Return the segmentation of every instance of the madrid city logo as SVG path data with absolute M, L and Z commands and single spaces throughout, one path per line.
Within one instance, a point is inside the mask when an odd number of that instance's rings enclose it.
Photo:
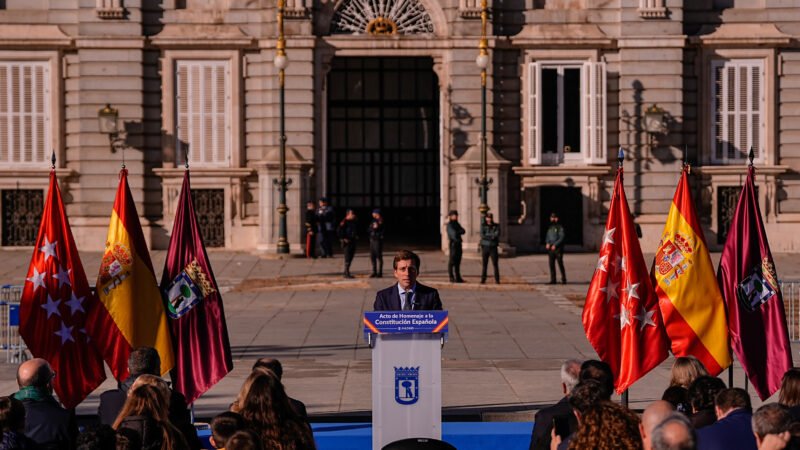
M 398 404 L 405 405 L 411 405 L 416 403 L 419 399 L 419 366 L 417 367 L 395 367 L 395 399 Z
M 171 318 L 176 319 L 187 313 L 198 303 L 207 296 L 215 292 L 212 284 L 195 258 L 173 280 L 166 292 L 167 302 L 167 313 Z
M 749 311 L 753 312 L 763 304 L 776 296 L 779 291 L 779 287 L 775 270 L 772 262 L 765 257 L 761 263 L 761 267 L 757 266 L 753 268 L 751 273 L 741 281 L 737 287 L 737 297 L 741 305 Z

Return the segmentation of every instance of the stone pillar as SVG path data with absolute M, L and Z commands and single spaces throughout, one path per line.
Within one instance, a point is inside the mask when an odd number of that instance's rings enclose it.
M 475 180 L 480 178 L 481 164 L 481 154 L 479 145 L 473 145 L 457 160 L 452 163 L 455 180 L 455 204 L 459 214 L 459 221 L 464 228 L 466 232 L 463 238 L 463 247 L 466 256 L 478 252 L 480 237 L 480 214 L 479 209 L 480 203 L 479 186 Z M 515 253 L 515 249 L 508 244 L 507 189 L 507 176 L 511 163 L 500 156 L 489 146 L 487 150 L 487 175 L 493 182 L 489 187 L 487 202 L 496 222 L 500 225 L 501 233 L 499 251 L 501 255 L 510 256 Z
M 287 236 L 290 247 L 290 254 L 303 254 L 305 250 L 304 218 L 305 212 L 305 202 L 312 198 L 310 190 L 310 177 L 309 172 L 313 164 L 305 159 L 294 148 L 286 148 L 286 175 L 291 184 L 287 186 L 286 201 L 288 209 L 287 216 Z M 277 208 L 279 201 L 279 194 L 273 180 L 278 179 L 280 172 L 279 151 L 276 147 L 267 152 L 266 158 L 261 162 L 255 165 L 258 175 L 259 185 L 259 236 L 256 250 L 275 254 L 278 237 L 278 217 Z

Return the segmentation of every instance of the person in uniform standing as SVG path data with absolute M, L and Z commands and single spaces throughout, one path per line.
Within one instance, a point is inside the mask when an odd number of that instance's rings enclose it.
M 333 208 L 329 203 L 328 197 L 322 197 L 319 201 L 319 206 L 316 212 L 318 227 L 318 237 L 321 250 L 321 257 L 325 258 L 329 258 L 333 256 L 333 242 L 335 238 L 335 231 L 334 227 L 335 221 L 335 212 Z
M 370 259 L 372 267 L 372 273 L 369 278 L 381 278 L 383 275 L 383 263 L 382 256 L 384 233 L 384 224 L 380 209 L 374 209 L 372 212 L 372 220 L 368 231 L 370 247 Z
M 460 271 L 460 266 L 462 258 L 462 235 L 465 234 L 465 231 L 458 221 L 458 212 L 454 210 L 449 211 L 449 219 L 447 225 L 447 234 L 449 241 L 448 273 L 450 282 L 459 283 L 463 283 L 464 281 L 461 276 Z
M 484 221 L 481 225 L 480 232 L 481 238 L 480 242 L 482 262 L 482 267 L 481 284 L 485 283 L 487 275 L 487 267 L 489 258 L 491 258 L 494 272 L 494 276 L 496 284 L 500 284 L 500 279 L 498 265 L 498 249 L 500 232 L 499 225 L 493 221 L 493 216 L 491 212 L 487 212 Z
M 344 251 L 344 272 L 343 276 L 346 278 L 354 278 L 350 272 L 350 267 L 355 254 L 357 241 L 358 237 L 357 232 L 357 217 L 352 209 L 347 209 L 346 216 L 340 223 L 338 229 L 338 235 L 341 241 L 342 247 Z
M 305 216 L 306 244 L 306 258 L 316 258 L 316 237 L 318 226 L 315 205 L 313 201 L 308 201 Z
M 565 239 L 565 232 L 563 227 L 559 222 L 557 214 L 553 212 L 550 216 L 550 220 L 551 224 L 546 233 L 545 239 L 546 249 L 548 252 L 548 256 L 550 276 L 550 280 L 549 284 L 556 284 L 556 274 L 555 263 L 557 260 L 561 275 L 561 283 L 566 285 L 566 279 L 563 261 L 563 250 Z

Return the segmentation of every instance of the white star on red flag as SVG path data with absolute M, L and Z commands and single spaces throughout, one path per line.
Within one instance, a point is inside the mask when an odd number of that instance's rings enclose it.
M 59 331 L 55 331 L 54 334 L 60 337 L 62 346 L 68 341 L 74 342 L 74 337 L 73 339 L 72 332 L 73 326 L 67 326 L 65 322 L 61 322 L 61 327 Z
M 619 283 L 614 281 L 612 277 L 609 277 L 607 281 L 607 285 L 599 290 L 606 293 L 606 304 L 613 298 L 619 299 L 617 290 L 618 290 Z
M 642 305 L 640 314 L 635 316 L 635 320 L 636 319 L 640 321 L 640 331 L 644 329 L 647 325 L 655 327 L 656 325 L 652 318 L 655 313 L 655 310 L 647 311 Z
M 640 298 L 637 292 L 637 290 L 639 287 L 640 283 L 635 283 L 631 284 L 629 280 L 628 283 L 625 289 L 624 290 L 629 299 L 634 298 L 638 299 Z
M 57 259 L 56 248 L 58 241 L 51 242 L 50 242 L 46 235 L 45 237 L 45 244 L 38 249 L 45 254 L 44 261 L 47 262 L 50 257 Z
M 47 313 L 47 317 L 48 319 L 54 314 L 60 317 L 61 316 L 60 312 L 58 308 L 61 301 L 60 299 L 54 301 L 48 293 L 46 303 L 41 305 L 41 308 L 45 309 Z
M 26 280 L 34 284 L 33 288 L 34 292 L 40 287 L 46 288 L 44 280 L 46 273 L 42 272 L 41 274 L 36 267 L 33 268 L 34 274 Z
M 631 320 L 630 313 L 627 308 L 623 307 L 621 310 L 619 315 L 615 315 L 615 318 L 618 318 L 620 322 L 620 329 L 622 329 L 626 326 L 632 324 Z
M 602 270 L 603 272 L 607 272 L 606 264 L 608 256 L 604 255 L 605 256 L 600 257 L 597 264 L 596 270 Z
M 613 238 L 614 232 L 616 231 L 616 227 L 610 229 L 608 229 L 604 232 L 603 241 L 603 246 L 607 244 L 615 244 L 615 242 Z
M 59 268 L 58 274 L 53 274 L 52 277 L 58 279 L 58 288 L 60 289 L 64 284 L 71 285 L 70 276 L 71 269 L 64 270 L 63 268 Z
M 74 291 L 71 294 L 71 299 L 64 304 L 70 307 L 71 315 L 74 316 L 77 312 L 81 312 L 85 313 L 82 303 L 85 297 L 77 297 Z

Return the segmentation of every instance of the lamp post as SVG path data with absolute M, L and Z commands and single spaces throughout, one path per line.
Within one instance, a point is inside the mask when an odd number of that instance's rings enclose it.
M 108 135 L 109 139 L 111 152 L 114 153 L 120 149 L 124 150 L 125 146 L 125 134 L 119 131 L 118 122 L 118 110 L 109 104 L 107 104 L 98 111 L 98 124 L 100 132 Z
M 287 216 L 288 208 L 286 204 L 286 190 L 291 181 L 286 179 L 286 148 L 285 119 L 285 70 L 289 63 L 285 51 L 284 16 L 285 0 L 278 0 L 277 23 L 279 32 L 276 48 L 276 55 L 273 62 L 278 71 L 279 83 L 279 154 L 280 162 L 278 179 L 272 180 L 279 190 L 279 203 L 277 210 L 279 217 L 279 233 L 277 245 L 277 254 L 289 254 L 289 245 L 287 237 Z
M 490 62 L 490 58 L 488 52 L 487 27 L 488 17 L 488 11 L 487 0 L 481 0 L 481 39 L 479 45 L 479 53 L 476 59 L 476 64 L 481 70 L 481 169 L 480 178 L 475 180 L 479 186 L 480 198 L 481 202 L 479 209 L 482 225 L 489 208 L 487 202 L 487 198 L 489 186 L 493 181 L 487 177 L 487 69 Z

